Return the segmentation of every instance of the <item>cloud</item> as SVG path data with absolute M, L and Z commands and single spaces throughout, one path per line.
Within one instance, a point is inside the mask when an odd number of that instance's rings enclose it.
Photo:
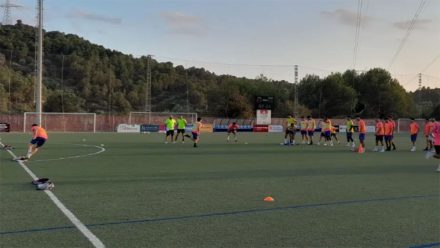
M 413 27 L 415 29 L 425 29 L 427 25 L 428 24 L 432 22 L 432 19 L 419 19 L 414 22 Z M 407 30 L 411 24 L 411 20 L 407 20 L 409 21 L 397 22 L 393 23 L 393 26 L 399 29 Z
M 342 24 L 352 26 L 356 26 L 357 22 L 357 12 L 351 11 L 352 10 L 341 9 L 337 9 L 333 11 L 322 11 L 321 14 L 325 17 L 339 21 Z M 371 20 L 371 17 L 363 15 L 362 16 L 362 23 L 365 24 Z
M 67 17 L 77 19 L 84 19 L 93 21 L 102 22 L 115 25 L 119 25 L 122 23 L 122 19 L 120 18 L 107 16 L 96 14 L 95 14 L 80 10 L 73 10 L 72 12 L 67 15 Z
M 191 35 L 200 35 L 204 33 L 206 29 L 202 19 L 199 17 L 190 15 L 180 12 L 163 12 L 160 14 L 167 24 L 170 31 L 180 34 Z

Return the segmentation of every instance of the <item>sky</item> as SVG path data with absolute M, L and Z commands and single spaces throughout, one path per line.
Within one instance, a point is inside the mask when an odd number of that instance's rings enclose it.
M 149 55 L 161 62 L 169 61 L 185 67 L 202 67 L 217 74 L 229 74 L 241 77 L 255 78 L 261 74 L 272 79 L 294 82 L 294 65 L 298 65 L 300 79 L 309 73 L 324 76 L 334 72 L 343 72 L 348 69 L 354 69 L 360 72 L 378 67 L 386 69 L 409 91 L 417 90 L 421 72 L 422 87 L 440 87 L 440 0 L 217 0 L 44 0 L 44 30 L 76 34 L 94 43 L 135 56 Z M 36 0 L 8 0 L 23 7 L 10 9 L 12 20 L 21 19 L 25 24 L 36 25 Z

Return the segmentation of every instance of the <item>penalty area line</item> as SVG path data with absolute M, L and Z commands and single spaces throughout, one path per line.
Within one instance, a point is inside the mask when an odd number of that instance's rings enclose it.
M 48 190 L 44 190 L 44 193 L 46 193 L 52 201 L 60 210 L 72 223 L 96 248 L 104 248 L 105 246 L 100 239 L 93 234 L 67 207 L 61 202 L 55 194 Z M 38 177 L 27 167 L 23 161 L 17 160 L 18 164 L 24 169 L 33 180 L 38 180 Z M 18 158 L 11 150 L 7 150 L 14 159 Z M 0 146 L 4 147 L 4 143 L 0 142 Z

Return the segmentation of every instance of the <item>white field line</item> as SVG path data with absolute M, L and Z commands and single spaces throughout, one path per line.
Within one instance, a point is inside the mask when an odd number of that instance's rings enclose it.
M 101 150 L 98 151 L 93 153 L 92 153 L 81 155 L 75 155 L 64 157 L 50 159 L 46 159 L 34 160 L 31 162 L 35 162 L 52 161 L 62 160 L 71 159 L 75 159 L 83 157 L 93 156 L 101 153 L 105 151 L 106 151 L 106 149 L 102 147 L 94 145 L 89 145 L 77 144 L 73 144 L 75 145 L 87 147 L 95 147 Z
M 63 213 L 77 228 L 93 245 L 94 247 L 99 248 L 104 248 L 105 246 L 100 239 L 95 236 L 73 213 L 67 208 L 65 206 L 52 192 L 48 190 L 44 190 L 44 191 L 54 203 Z M 33 180 L 37 180 L 38 179 L 36 175 L 25 165 L 23 161 L 19 160 L 17 160 L 17 161 L 22 168 L 31 176 Z M 7 150 L 11 155 L 15 160 L 17 157 L 11 150 Z M 4 145 L 1 141 L 0 144 L 3 148 L 5 146 Z

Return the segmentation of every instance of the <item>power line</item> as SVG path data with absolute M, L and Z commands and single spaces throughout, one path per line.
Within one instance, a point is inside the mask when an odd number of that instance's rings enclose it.
M 400 53 L 408 39 L 408 38 L 413 30 L 416 22 L 418 18 L 426 4 L 428 0 L 421 0 L 415 14 L 410 23 L 408 27 L 404 37 L 399 45 L 397 50 L 392 59 L 389 65 L 388 69 L 390 69 L 394 63 L 396 59 Z
M 154 57 L 158 58 L 171 60 L 176 61 L 181 61 L 193 63 L 199 63 L 216 65 L 233 66 L 255 67 L 295 67 L 295 65 L 298 65 L 304 68 L 307 68 L 320 71 L 331 72 L 338 71 L 336 70 L 331 70 L 317 67 L 299 64 L 258 64 L 236 63 L 230 63 L 215 61 L 209 61 L 199 60 L 187 59 L 179 58 L 164 56 L 157 55 Z
M 440 54 L 439 54 L 424 68 L 421 72 L 423 73 L 428 69 L 440 58 Z

